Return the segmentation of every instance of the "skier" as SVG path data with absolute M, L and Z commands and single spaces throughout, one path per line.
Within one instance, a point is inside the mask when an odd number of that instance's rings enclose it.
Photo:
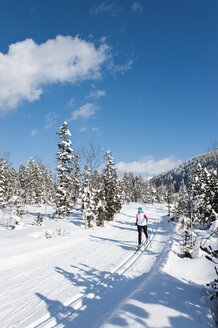
M 136 225 L 138 229 L 138 250 L 141 246 L 142 234 L 142 230 L 143 230 L 146 237 L 146 242 L 148 241 L 147 224 L 148 219 L 146 215 L 144 213 L 142 208 L 140 206 L 138 209 L 138 214 L 136 216 Z

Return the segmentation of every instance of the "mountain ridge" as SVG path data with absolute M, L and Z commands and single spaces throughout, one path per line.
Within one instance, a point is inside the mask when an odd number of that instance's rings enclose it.
M 175 190 L 177 193 L 181 184 L 182 180 L 184 180 L 185 185 L 188 186 L 188 178 L 190 169 L 194 169 L 198 167 L 196 166 L 200 163 L 202 167 L 209 169 L 217 169 L 218 167 L 218 148 L 217 148 L 213 150 L 197 156 L 195 156 L 188 160 L 184 162 L 175 168 L 168 171 L 164 173 L 162 173 L 156 176 L 151 179 L 158 186 L 162 184 L 174 183 L 175 187 Z

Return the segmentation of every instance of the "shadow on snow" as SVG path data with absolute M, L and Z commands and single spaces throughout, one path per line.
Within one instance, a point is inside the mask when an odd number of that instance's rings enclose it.
M 130 241 L 126 241 L 113 239 L 102 237 L 91 235 L 89 236 L 94 239 L 99 241 L 100 243 L 101 241 L 103 242 L 107 241 L 117 245 L 118 246 L 126 250 L 131 251 L 132 251 L 136 249 L 137 239 L 137 234 L 136 236 L 136 240 L 132 242 Z
M 74 308 L 74 302 L 67 306 L 57 300 L 50 299 L 38 293 L 35 294 L 45 302 L 51 317 L 56 320 L 57 324 L 62 324 L 62 327 L 69 328 L 77 327 L 84 328 L 99 327 L 108 318 L 108 314 L 112 313 L 124 300 L 128 300 L 119 309 L 118 315 L 114 315 L 109 319 L 109 323 L 115 327 L 129 327 L 129 318 L 134 318 L 134 321 L 146 328 L 150 328 L 149 320 L 154 320 L 155 314 L 150 312 L 152 305 L 157 306 L 156 313 L 165 307 L 164 313 L 168 324 L 162 327 L 193 328 L 199 328 L 214 327 L 212 323 L 207 323 L 208 308 L 202 305 L 202 291 L 199 285 L 192 284 L 188 284 L 160 271 L 152 275 L 153 279 L 151 281 L 149 272 L 137 278 L 132 279 L 105 271 L 100 271 L 81 263 L 80 266 L 71 266 L 73 272 L 56 267 L 56 272 L 62 275 L 75 286 L 80 290 L 81 295 L 79 308 Z

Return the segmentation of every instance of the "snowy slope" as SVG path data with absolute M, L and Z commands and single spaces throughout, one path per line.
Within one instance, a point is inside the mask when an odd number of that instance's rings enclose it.
M 87 328 L 96 327 L 180 327 L 214 327 L 203 285 L 214 278 L 213 266 L 206 264 L 203 256 L 195 260 L 179 258 L 175 253 L 175 244 L 173 240 L 174 226 L 167 222 L 165 206 L 157 204 L 144 207 L 149 220 L 150 243 L 144 251 L 135 252 L 137 241 L 137 234 L 135 224 L 135 215 L 139 204 L 132 203 L 124 206 L 113 222 L 106 223 L 105 227 L 86 230 L 82 221 L 77 213 L 67 220 L 58 221 L 46 218 L 42 227 L 32 225 L 33 217 L 39 212 L 44 213 L 43 207 L 29 207 L 29 214 L 23 217 L 23 221 L 27 225 L 21 230 L 0 230 L 0 245 L 1 249 L 0 260 L 1 301 L 0 308 L 0 320 L 2 328 L 69 327 Z M 53 238 L 45 239 L 46 230 Z M 48 216 L 54 210 L 50 206 L 47 210 Z

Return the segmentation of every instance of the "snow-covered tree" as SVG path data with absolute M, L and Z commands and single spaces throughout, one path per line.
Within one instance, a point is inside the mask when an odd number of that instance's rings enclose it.
M 83 174 L 85 175 L 84 180 L 82 187 L 81 196 L 81 210 L 86 227 L 88 228 L 92 227 L 92 225 L 95 220 L 95 194 L 90 182 L 90 171 L 88 170 Z
M 192 201 L 194 219 L 203 225 L 209 225 L 216 219 L 218 211 L 218 188 L 217 171 L 213 169 L 209 170 L 203 167 L 199 164 L 196 171 L 191 173 L 190 178 L 190 184 L 189 189 Z
M 203 243 L 203 238 L 202 238 L 200 246 L 201 250 L 205 252 L 205 257 L 210 261 L 215 264 L 214 268 L 216 277 L 213 280 L 206 284 L 208 289 L 208 293 L 210 298 L 211 304 L 211 309 L 212 315 L 217 325 L 218 323 L 218 266 L 217 268 L 218 260 L 218 247 L 213 247 L 213 245 L 211 246 L 212 237 L 216 236 L 217 234 L 217 225 L 215 221 L 214 223 L 211 228 L 210 228 L 212 232 L 210 234 Z
M 50 173 L 45 165 L 45 164 L 42 163 L 40 166 L 41 182 L 41 194 L 39 195 L 41 199 L 41 203 L 46 204 L 48 204 L 49 203 L 52 196 L 51 197 L 52 190 L 51 186 L 50 182 L 51 184 L 50 178 L 53 177 L 49 175 Z
M 157 202 L 161 203 L 165 203 L 167 191 L 165 190 L 167 189 L 165 185 L 162 182 L 161 184 L 158 188 L 157 186 Z
M 80 162 L 79 164 L 80 158 L 78 154 L 77 154 L 74 159 L 74 169 L 72 179 L 72 185 L 73 189 L 72 190 L 72 198 L 74 205 L 75 205 L 78 200 L 80 195 L 81 185 L 81 179 L 80 166 Z
M 26 177 L 26 187 L 25 185 L 27 192 L 27 203 L 30 204 L 35 204 L 36 202 L 36 184 L 38 183 L 36 171 L 37 170 L 34 158 L 31 157 L 28 162 L 26 169 L 27 176 Z
M 19 193 L 18 186 L 19 188 L 18 183 L 18 174 L 15 168 L 14 167 L 13 165 L 9 171 L 9 175 L 8 188 L 8 195 L 10 200 L 13 196 L 17 196 Z
M 37 204 L 42 204 L 44 203 L 45 195 L 44 191 L 45 189 L 45 180 L 43 174 L 43 170 L 42 168 L 43 164 L 38 163 L 35 167 L 34 178 L 37 180 L 34 180 L 39 182 L 37 184 L 36 182 L 34 186 L 35 190 L 35 198 L 34 202 Z
M 8 194 L 8 186 L 9 178 L 8 165 L 4 157 L 1 157 L 0 160 L 0 207 L 4 208 L 6 206 L 8 199 L 9 195 Z
M 105 198 L 105 192 L 103 188 L 101 188 L 97 191 L 96 196 L 96 206 L 95 210 L 96 216 L 96 225 L 99 226 L 104 226 L 104 222 L 106 218 L 107 214 L 106 207 L 107 204 Z
M 187 215 L 186 211 L 187 207 L 188 199 L 188 192 L 185 184 L 183 180 L 181 185 L 179 191 L 175 207 L 174 212 L 174 219 L 178 221 L 181 215 Z
M 22 163 L 21 162 L 18 172 L 18 184 L 19 194 L 24 204 L 28 203 L 27 202 L 28 196 L 28 186 L 27 184 L 28 180 L 27 175 L 27 171 L 25 165 Z
M 175 191 L 174 186 L 170 181 L 169 181 L 166 186 L 166 201 L 168 208 L 168 215 L 170 218 L 171 214 L 171 208 L 173 201 L 173 195 Z
M 111 220 L 113 220 L 114 214 L 120 210 L 122 205 L 121 204 L 121 190 L 119 186 L 118 178 L 116 170 L 114 167 L 113 157 L 111 155 L 111 151 L 107 150 L 105 155 L 106 163 L 106 167 L 104 173 L 104 187 L 105 191 L 106 211 L 106 219 L 110 221 Z
M 121 180 L 122 193 L 122 197 L 123 201 L 128 203 L 131 202 L 131 188 L 129 176 L 127 172 L 124 172 L 124 174 Z
M 192 254 L 194 250 L 194 247 L 196 239 L 196 235 L 193 230 L 193 224 L 190 218 L 183 216 L 181 216 L 180 219 L 179 233 L 182 239 L 180 243 L 181 251 L 182 255 L 185 257 L 187 257 L 192 258 Z
M 144 194 L 143 201 L 146 203 L 153 203 L 153 197 L 152 188 L 153 190 L 152 184 L 150 179 L 147 179 L 145 182 L 144 190 Z
M 70 212 L 71 208 L 73 205 L 71 194 L 72 188 L 72 178 L 73 162 L 74 158 L 73 153 L 73 149 L 71 148 L 72 144 L 69 138 L 71 134 L 65 121 L 64 123 L 60 128 L 60 132 L 57 132 L 61 140 L 57 143 L 58 148 L 57 157 L 57 179 L 58 179 L 55 199 L 56 205 L 56 213 L 59 218 L 63 218 L 66 214 Z

